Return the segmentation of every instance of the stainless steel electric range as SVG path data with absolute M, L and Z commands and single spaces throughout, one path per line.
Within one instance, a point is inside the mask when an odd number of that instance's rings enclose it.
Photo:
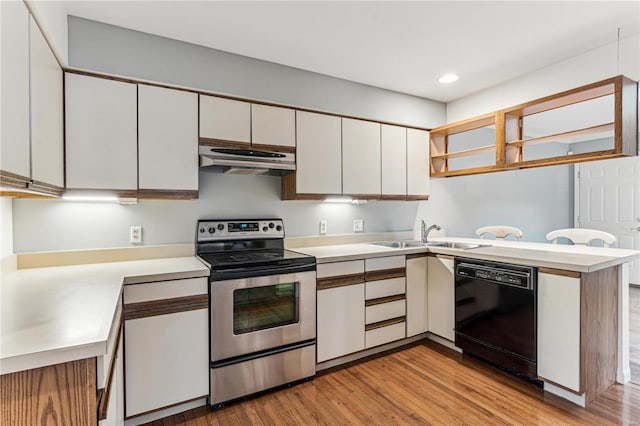
M 210 405 L 215 405 L 278 386 L 314 376 L 316 360 L 316 261 L 314 257 L 284 249 L 284 226 L 281 219 L 250 219 L 246 220 L 200 220 L 197 227 L 196 254 L 210 267 Z

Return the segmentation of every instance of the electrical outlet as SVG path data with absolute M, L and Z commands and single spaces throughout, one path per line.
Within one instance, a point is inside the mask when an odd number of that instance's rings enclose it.
M 353 232 L 363 232 L 364 228 L 363 220 L 361 219 L 357 220 L 353 220 Z
M 322 236 L 323 235 L 327 233 L 327 221 L 325 220 L 321 220 L 319 224 L 319 232 Z
M 142 243 L 142 226 L 131 226 L 130 229 L 130 243 Z

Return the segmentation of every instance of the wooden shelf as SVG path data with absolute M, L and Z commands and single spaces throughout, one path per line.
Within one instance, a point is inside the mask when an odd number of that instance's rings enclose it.
M 638 155 L 638 83 L 621 75 L 487 114 L 445 125 L 431 131 L 430 169 L 432 177 L 449 177 L 527 168 L 548 166 Z M 614 97 L 614 121 L 607 123 L 534 138 L 524 139 L 522 127 L 523 117 L 564 107 L 609 95 Z M 613 137 L 613 149 L 524 161 L 524 147 L 575 139 L 609 132 Z M 495 145 L 491 145 L 450 152 L 449 136 L 479 129 L 495 124 Z M 449 158 L 468 157 L 488 152 L 495 152 L 496 158 L 494 165 L 455 170 L 449 170 Z
M 615 124 L 613 122 L 586 128 L 554 134 L 542 137 L 532 138 L 520 140 L 519 141 L 507 142 L 507 146 L 529 146 L 561 141 L 562 140 L 571 139 L 614 131 Z

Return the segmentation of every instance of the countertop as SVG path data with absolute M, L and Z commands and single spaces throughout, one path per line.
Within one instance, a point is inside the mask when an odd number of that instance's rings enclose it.
M 195 257 L 157 259 L 28 269 L 3 270 L 0 297 L 0 375 L 73 360 L 104 355 L 107 351 L 107 340 L 116 314 L 123 285 L 155 281 L 208 276 L 209 272 L 206 266 Z
M 478 244 L 484 246 L 472 249 L 456 249 L 433 246 L 428 246 L 404 248 L 393 248 L 378 246 L 368 243 L 348 244 L 295 248 L 295 251 L 315 256 L 318 263 L 322 263 L 418 253 L 431 253 L 503 262 L 581 272 L 592 272 L 612 266 L 632 261 L 640 256 L 640 251 L 612 248 L 592 247 L 530 242 L 490 240 L 468 238 L 434 237 L 429 241 L 456 242 Z

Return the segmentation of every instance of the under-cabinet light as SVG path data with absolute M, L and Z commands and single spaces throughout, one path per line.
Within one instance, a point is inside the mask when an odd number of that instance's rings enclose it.
M 84 196 L 76 195 L 78 196 L 69 195 L 65 195 L 61 198 L 66 201 L 87 202 L 114 202 L 118 201 L 118 197 L 114 196 Z
M 438 79 L 439 84 L 440 83 L 441 83 L 445 84 L 454 82 L 458 80 L 459 78 L 458 74 L 452 73 L 448 73 L 443 75 Z
M 354 201 L 352 197 L 329 197 L 324 200 L 324 202 L 329 203 L 351 203 Z

